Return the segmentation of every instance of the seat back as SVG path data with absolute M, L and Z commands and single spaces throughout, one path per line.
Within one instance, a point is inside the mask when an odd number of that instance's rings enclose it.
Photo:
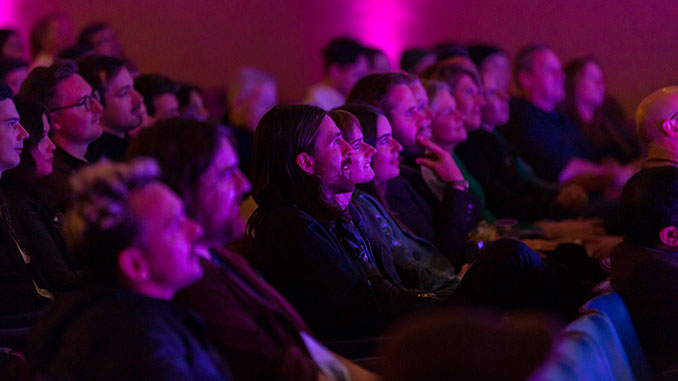
M 612 324 L 623 347 L 624 351 L 633 371 L 635 378 L 639 380 L 647 380 L 651 379 L 651 374 L 644 353 L 637 336 L 633 323 L 626 307 L 620 296 L 615 292 L 605 294 L 601 295 L 587 302 L 580 310 L 584 313 L 594 311 L 598 311 L 606 316 Z

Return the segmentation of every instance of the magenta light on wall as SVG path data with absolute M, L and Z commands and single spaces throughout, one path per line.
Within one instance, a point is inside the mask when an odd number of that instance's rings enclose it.
M 16 27 L 18 22 L 17 18 L 17 11 L 18 3 L 22 0 L 0 0 L 0 28 L 11 27 Z
M 352 3 L 358 35 L 365 44 L 377 47 L 383 50 L 392 63 L 396 61 L 406 43 L 406 37 L 412 16 L 413 12 L 411 5 L 415 0 L 359 0 Z

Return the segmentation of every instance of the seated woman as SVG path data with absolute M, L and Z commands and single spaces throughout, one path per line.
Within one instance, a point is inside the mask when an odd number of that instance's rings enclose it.
M 380 269 L 392 283 L 405 288 L 430 292 L 455 289 L 460 280 L 451 262 L 446 258 L 430 243 L 414 235 L 396 221 L 374 196 L 378 197 L 377 188 L 384 189 L 385 183 L 399 174 L 398 156 L 403 147 L 391 137 L 391 127 L 386 117 L 375 107 L 363 105 L 348 105 L 328 113 L 342 132 L 342 137 L 357 151 L 351 156 L 350 169 L 350 181 L 365 190 L 357 189 L 352 193 L 340 195 L 350 197 L 349 211 L 355 221 L 359 221 L 358 228 L 370 243 Z M 364 141 L 363 136 L 369 137 Z
M 52 172 L 53 153 L 55 146 L 48 136 L 51 128 L 44 106 L 34 101 L 16 96 L 14 100 L 22 125 L 30 135 L 24 142 L 19 166 L 3 174 L 1 185 L 3 193 L 24 232 L 34 238 L 25 244 L 37 264 L 39 270 L 52 291 L 60 291 L 71 288 L 80 276 L 79 272 L 74 271 L 75 264 L 70 260 L 65 243 L 61 234 L 58 221 L 54 221 L 44 205 L 39 200 L 37 195 L 38 189 L 42 186 L 41 181 Z
M 566 98 L 560 106 L 560 110 L 572 118 L 580 130 L 591 142 L 602 156 L 611 158 L 621 163 L 627 163 L 641 156 L 641 148 L 633 124 L 628 123 L 620 106 L 614 99 L 605 96 L 606 85 L 600 63 L 594 57 L 587 57 L 574 60 L 567 65 L 565 69 L 566 78 L 565 82 L 566 90 Z

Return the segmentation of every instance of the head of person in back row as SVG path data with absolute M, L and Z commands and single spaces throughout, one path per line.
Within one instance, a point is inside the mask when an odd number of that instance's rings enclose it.
M 435 50 L 428 48 L 408 48 L 402 54 L 400 64 L 401 69 L 413 75 L 418 76 L 422 73 L 429 67 L 436 63 L 437 57 Z
M 95 22 L 85 27 L 80 34 L 77 42 L 79 46 L 91 47 L 97 54 L 113 57 L 120 58 L 124 57 L 122 45 L 117 34 L 110 25 L 104 22 Z
M 18 93 L 23 82 L 27 77 L 29 72 L 27 63 L 22 60 L 11 58 L 0 58 L 0 82 L 7 84 L 12 90 L 14 94 Z
M 64 50 L 72 46 L 74 41 L 74 34 L 72 22 L 68 16 L 63 13 L 52 13 L 37 21 L 30 30 L 30 45 L 33 58 L 32 67 L 45 66 L 50 66 L 54 61 L 55 57 Z
M 134 84 L 135 89 L 142 95 L 149 116 L 157 120 L 180 116 L 179 111 L 179 104 L 177 96 L 178 86 L 176 83 L 167 77 L 160 74 L 144 74 L 135 79 Z
M 636 112 L 636 125 L 639 138 L 648 146 L 648 152 L 647 165 L 651 167 L 668 165 L 673 166 L 678 166 L 678 86 L 670 86 L 657 90 L 641 101 Z
M 355 83 L 370 72 L 370 63 L 366 49 L 358 42 L 350 38 L 343 37 L 332 40 L 323 51 L 324 63 L 324 79 L 322 83 L 312 86 L 309 90 L 304 101 L 310 104 L 316 105 L 326 110 L 338 107 L 344 104 L 344 100 Z
M 228 93 L 230 122 L 235 126 L 243 130 L 248 131 L 253 134 L 259 122 L 265 113 L 275 106 L 278 102 L 277 82 L 273 76 L 261 70 L 250 67 L 244 67 L 239 70 L 233 79 L 229 84 Z
M 520 50 L 516 57 L 514 72 L 514 79 L 518 88 L 521 97 L 525 99 L 544 112 L 550 112 L 554 111 L 556 107 L 565 97 L 565 89 L 564 84 L 565 78 L 561 63 L 558 57 L 552 49 L 546 45 L 538 44 L 530 45 Z
M 104 156 L 111 160 L 118 161 L 122 159 L 127 143 L 129 132 L 136 128 L 141 124 L 143 117 L 143 111 L 142 107 L 143 99 L 140 93 L 134 89 L 134 80 L 122 59 L 95 54 L 86 56 L 78 60 L 79 72 L 85 80 L 89 83 L 99 96 L 100 102 L 104 108 L 101 120 L 102 127 L 104 131 L 103 135 L 88 147 L 88 157 L 89 161 L 95 161 Z

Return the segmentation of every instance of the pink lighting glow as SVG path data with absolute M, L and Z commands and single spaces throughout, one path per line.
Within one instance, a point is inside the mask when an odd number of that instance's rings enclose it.
M 353 6 L 354 20 L 357 20 L 356 30 L 356 35 L 360 37 L 361 41 L 367 45 L 378 47 L 383 50 L 393 65 L 401 53 L 407 34 L 413 12 L 410 5 L 413 0 L 365 0 L 361 1 L 352 2 Z
M 16 27 L 18 17 L 17 12 L 18 3 L 22 0 L 2 0 L 0 3 L 0 28 L 12 27 Z

